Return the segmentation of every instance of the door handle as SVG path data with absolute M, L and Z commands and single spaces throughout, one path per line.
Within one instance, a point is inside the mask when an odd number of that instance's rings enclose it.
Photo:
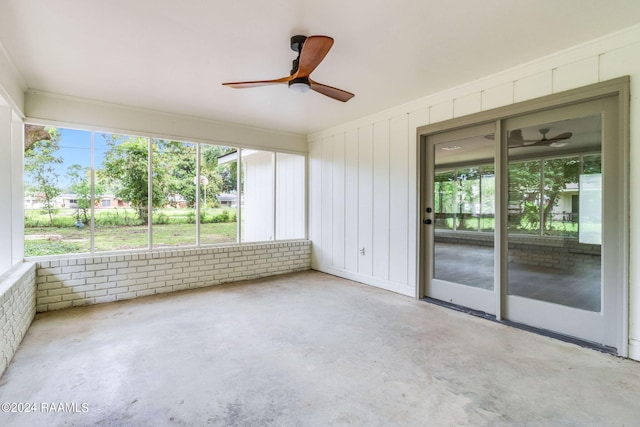
M 423 224 L 429 225 L 427 224 L 432 224 L 432 220 L 430 219 L 425 219 L 423 220 Z

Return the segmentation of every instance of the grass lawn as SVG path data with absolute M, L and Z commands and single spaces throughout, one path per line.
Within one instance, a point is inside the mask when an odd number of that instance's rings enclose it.
M 88 227 L 81 229 L 73 227 L 27 227 L 25 231 L 25 256 L 37 256 L 76 253 L 85 253 L 90 251 L 90 231 Z M 100 252 L 146 248 L 148 243 L 148 228 L 145 224 L 141 226 L 95 226 L 95 251 Z M 195 224 L 153 224 L 153 235 L 154 247 L 175 247 L 191 245 L 195 245 Z M 200 234 L 201 244 L 211 244 L 231 242 L 236 242 L 236 222 L 227 223 L 211 223 L 201 224 Z

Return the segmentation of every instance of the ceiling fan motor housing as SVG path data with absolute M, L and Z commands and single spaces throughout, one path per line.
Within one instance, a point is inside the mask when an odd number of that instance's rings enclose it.
M 295 35 L 291 37 L 291 49 L 295 52 L 300 53 L 301 51 L 305 41 L 306 41 L 307 37 L 303 35 Z
M 292 61 L 292 68 L 290 74 L 291 75 L 295 74 L 298 71 L 299 65 L 300 54 L 303 46 L 307 38 L 306 36 L 300 35 L 296 35 L 291 37 L 291 49 L 299 55 Z M 292 82 L 289 82 L 289 86 L 290 86 Z

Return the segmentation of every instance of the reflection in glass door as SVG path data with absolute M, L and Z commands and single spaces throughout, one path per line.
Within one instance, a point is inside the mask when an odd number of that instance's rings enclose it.
M 426 294 L 433 298 L 491 313 L 495 310 L 494 282 L 495 278 L 494 236 L 495 230 L 495 142 L 492 136 L 493 125 L 457 132 L 451 132 L 430 137 L 428 141 L 430 186 L 425 215 L 425 224 L 430 226 L 430 270 Z
M 602 169 L 601 165 L 602 131 L 600 114 L 585 117 L 531 126 L 509 131 L 508 202 L 508 294 L 524 297 L 600 313 L 601 303 Z

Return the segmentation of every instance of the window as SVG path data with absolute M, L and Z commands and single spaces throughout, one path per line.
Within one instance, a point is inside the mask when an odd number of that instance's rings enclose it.
M 91 248 L 91 235 L 90 228 L 92 216 L 91 191 L 92 180 L 91 163 L 91 132 L 69 129 L 47 128 L 42 127 L 38 141 L 28 141 L 25 145 L 24 168 L 25 208 L 25 254 L 48 255 L 62 253 L 88 252 Z
M 197 196 L 198 178 L 196 157 L 197 145 L 193 144 L 167 140 L 153 139 L 152 144 L 152 177 L 154 184 L 154 190 L 152 224 L 152 237 L 153 247 L 187 246 L 196 244 L 196 232 Z M 208 180 L 206 175 L 200 174 L 200 186 L 206 196 Z M 200 211 L 206 213 L 206 198 Z
M 238 231 L 238 225 L 237 221 L 239 201 L 238 194 L 238 172 L 237 149 L 231 147 L 210 145 L 202 145 L 200 160 L 200 244 L 232 243 L 237 241 Z
M 601 181 L 601 154 L 579 155 L 509 163 L 509 232 L 513 234 L 525 234 L 572 237 L 585 236 L 590 228 L 595 232 L 594 236 L 599 235 L 600 226 L 589 227 L 592 222 L 600 223 L 600 218 L 592 212 L 601 212 Z M 583 209 L 584 212 L 590 212 L 590 216 L 581 219 L 579 206 L 583 203 L 594 203 L 589 209 Z M 599 243 L 599 237 L 591 237 L 592 243 Z M 591 199 L 588 195 L 595 195 Z M 587 219 L 593 217 L 593 221 Z
M 243 149 L 241 153 L 242 165 L 241 175 L 242 179 L 241 186 L 242 216 L 241 229 L 242 237 L 241 242 L 247 242 L 266 241 L 274 239 L 274 153 L 270 152 L 248 149 Z
M 117 205 L 108 209 L 96 209 L 94 234 L 95 250 L 99 252 L 146 248 L 148 244 L 148 200 L 148 178 L 149 144 L 148 138 L 115 134 L 94 133 L 96 182 L 94 189 L 94 198 L 106 197 L 117 201 Z
M 74 253 L 87 253 L 290 239 L 305 237 L 305 156 L 132 135 L 27 125 L 38 129 L 39 140 L 28 143 L 25 152 L 25 256 L 35 256 Z
M 495 224 L 495 174 L 493 165 L 476 165 L 444 171 L 436 171 L 434 185 L 435 225 L 436 229 L 444 229 L 460 231 L 488 231 L 493 232 Z
M 276 192 L 275 196 L 276 210 L 276 240 L 287 239 L 305 238 L 305 223 L 304 219 L 306 215 L 305 208 L 305 156 L 282 153 L 276 153 Z

